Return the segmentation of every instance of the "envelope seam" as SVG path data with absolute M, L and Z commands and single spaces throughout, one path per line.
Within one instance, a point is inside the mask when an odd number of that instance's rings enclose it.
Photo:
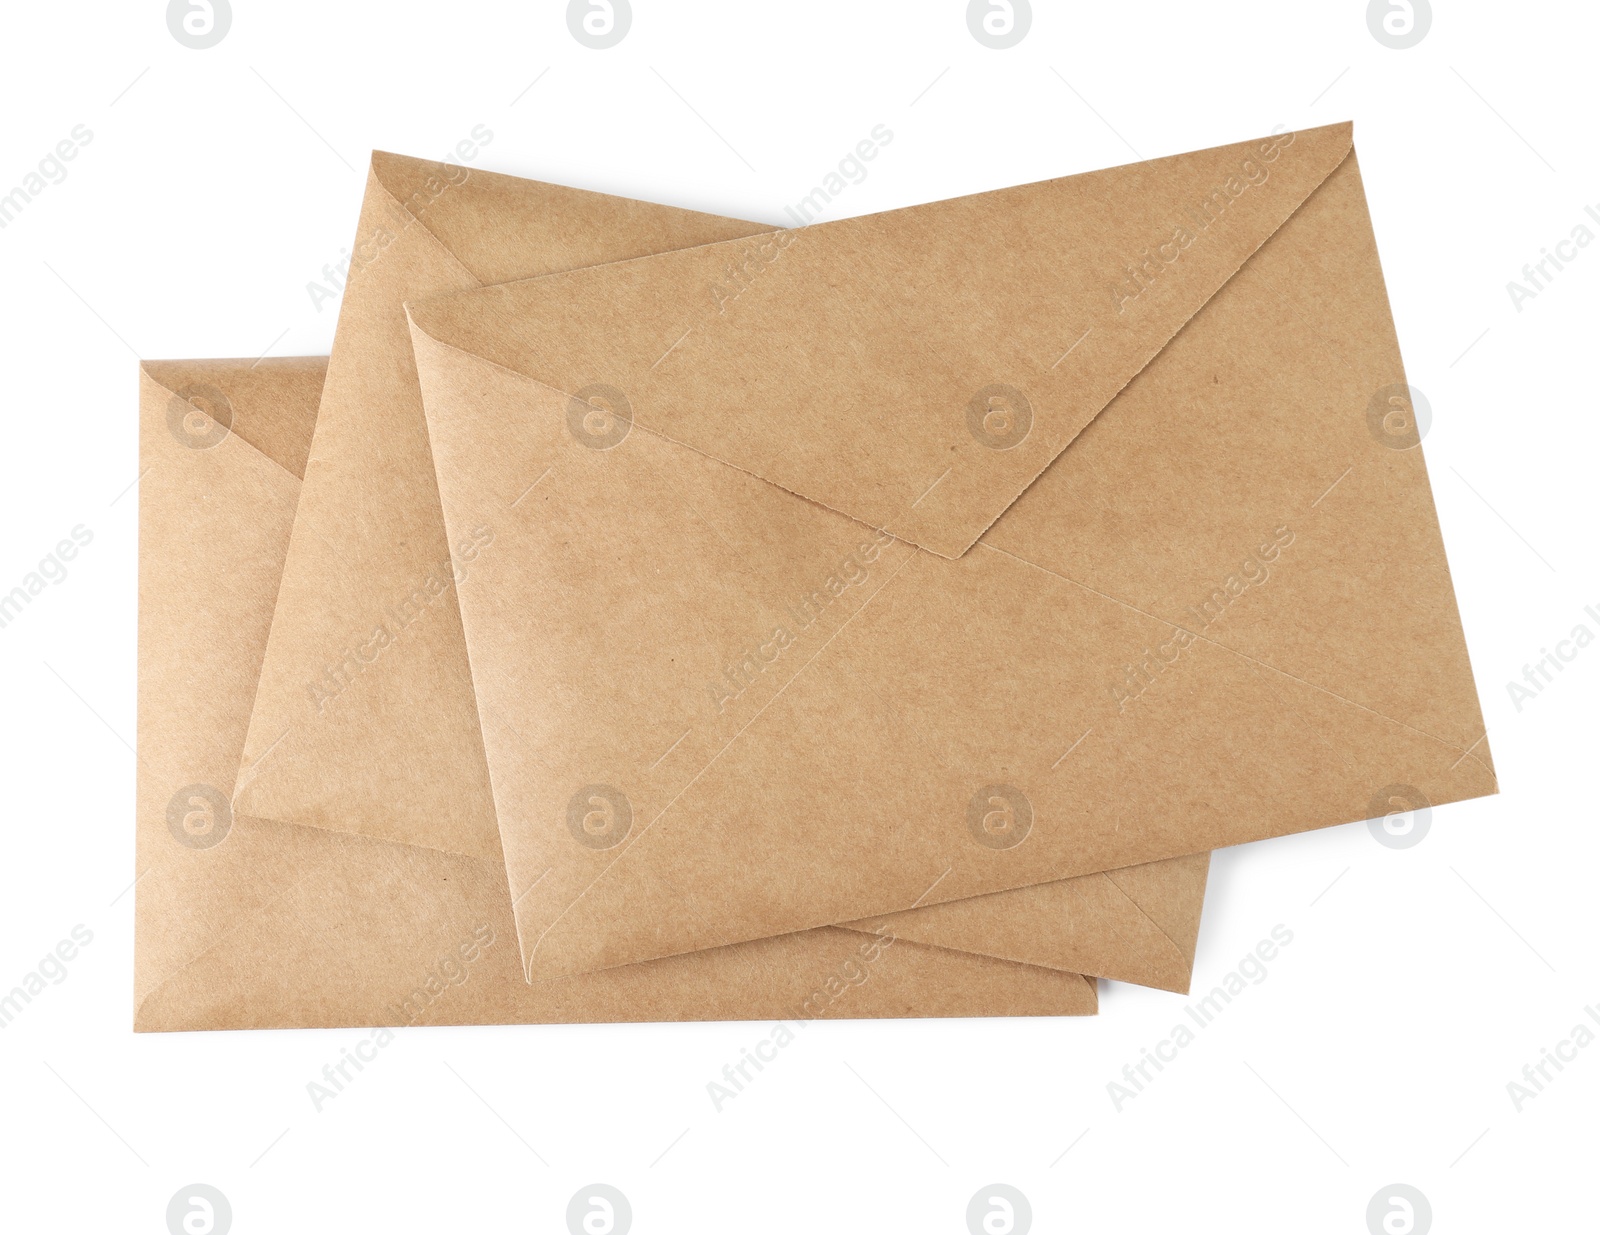
M 483 280 L 434 232 L 425 219 L 409 210 L 373 165 L 372 178 L 382 190 L 386 198 L 413 223 L 420 227 L 423 233 L 441 253 L 475 284 L 474 290 L 481 290 L 485 285 Z
M 1104 401 L 1099 407 L 1059 448 L 1054 450 L 1049 459 L 976 534 L 955 558 L 963 556 L 979 543 L 982 538 L 1059 459 L 1065 452 L 1144 371 L 1148 369 L 1211 302 L 1227 288 L 1271 240 L 1281 232 L 1325 186 L 1329 180 L 1354 154 L 1353 140 L 1343 154 L 1294 206 L 1243 258 L 1217 285 L 1150 353 Z
M 932 943 L 922 940 L 912 940 L 934 947 L 1067 973 L 1076 973 L 1086 977 L 1094 976 L 1141 985 L 1149 985 L 1142 977 L 1137 978 L 1111 973 L 1089 974 L 1077 961 L 1062 964 L 1003 953 L 956 947 L 947 943 Z M 1111 872 L 1096 872 L 1092 875 L 1072 877 L 1076 879 L 1103 877 L 1120 897 L 1169 945 L 1179 968 L 1193 967 L 1185 960 L 1183 950 L 1163 927 L 1130 895 L 1110 878 Z M 1130 942 L 1127 932 L 1119 929 L 1116 918 L 1112 918 L 1108 924 L 1119 942 L 1126 946 Z M 869 934 L 877 933 L 871 928 L 851 922 L 837 924 L 843 929 Z M 1028 885 L 1007 891 L 1022 891 L 1056 882 L 1052 880 L 1042 884 Z M 1103 962 L 1092 962 L 1099 968 L 1114 968 Z M 939 902 L 940 905 L 960 904 L 959 900 L 952 902 Z M 857 921 L 879 921 L 875 918 Z M 979 895 L 998 895 L 1003 893 Z
M 377 165 L 371 165 L 373 179 L 395 208 L 422 229 L 422 234 L 434 242 L 439 251 L 458 266 L 462 273 L 473 282 L 478 291 L 486 285 L 473 268 L 468 266 L 442 239 L 420 214 L 414 214 L 405 208 L 405 204 L 379 173 Z
M 1121 897 L 1127 900 L 1172 948 L 1173 954 L 1181 968 L 1192 970 L 1192 958 L 1186 958 L 1184 950 L 1162 925 L 1131 895 L 1114 879 L 1114 871 L 1100 872 Z
M 826 510 L 861 527 L 893 536 L 886 530 L 784 486 L 639 422 L 633 421 L 631 430 L 643 433 L 677 448 L 685 450 L 720 466 L 731 468 L 790 494 L 797 499 Z M 412 328 L 435 344 L 545 390 L 565 398 L 574 396 L 530 374 L 440 337 L 433 332 L 411 312 L 415 306 L 408 301 L 406 309 Z M 927 549 L 906 538 L 897 536 L 893 538 L 917 550 L 944 556 Z

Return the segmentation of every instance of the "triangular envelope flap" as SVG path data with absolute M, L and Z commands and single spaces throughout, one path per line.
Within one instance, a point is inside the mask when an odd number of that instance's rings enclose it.
M 415 219 L 431 232 L 481 283 L 492 284 L 527 278 L 530 268 L 551 273 L 704 244 L 708 236 L 735 237 L 768 231 L 761 225 L 700 212 L 374 150 L 371 173 L 403 209 L 402 224 Z
M 875 215 L 553 275 L 432 302 L 413 314 L 418 326 L 591 405 L 943 555 L 959 557 L 1080 431 L 1322 183 L 1351 150 L 1351 126 L 1341 124 Z
M 947 902 L 848 924 L 853 929 L 870 932 L 890 931 L 897 938 L 957 946 L 1021 962 L 1185 992 L 1191 978 L 1210 855 L 1203 853 L 1087 876 Z
M 171 395 L 164 407 L 145 407 L 145 414 L 164 418 L 170 431 L 187 445 L 204 450 L 212 439 L 219 444 L 228 433 L 238 437 L 299 480 L 304 476 L 327 364 L 323 357 L 292 357 L 267 360 L 142 360 L 141 372 Z
M 1192 967 L 1194 958 L 1211 854 L 1203 853 L 1178 859 L 1129 866 L 1106 872 L 1107 879 L 1141 909 Z

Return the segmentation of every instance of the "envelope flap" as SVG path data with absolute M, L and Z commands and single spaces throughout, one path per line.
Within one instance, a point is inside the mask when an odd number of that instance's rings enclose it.
M 299 480 L 304 477 L 326 365 L 324 359 L 295 357 L 266 360 L 142 360 L 141 372 L 171 395 L 165 406 L 145 412 L 163 417 L 172 436 L 190 448 L 205 449 L 231 433 Z
M 415 305 L 415 324 L 434 337 L 502 364 L 568 395 L 573 432 L 616 419 L 662 435 L 947 557 L 959 557 L 1337 167 L 1351 150 L 1351 125 L 1341 124 L 876 215 L 583 269 Z
M 1202 853 L 1079 877 L 935 904 L 847 924 L 852 929 L 868 932 L 891 931 L 895 937 L 967 949 L 1015 961 L 1186 993 L 1191 979 L 1210 855 Z
M 562 271 L 705 243 L 707 236 L 728 237 L 763 232 L 761 225 L 662 205 L 374 150 L 371 161 L 371 173 L 404 212 L 397 217 L 401 226 L 419 221 L 479 283 L 492 284 L 528 278 L 530 268 L 543 272 Z M 380 234 L 356 239 L 376 250 L 384 241 Z

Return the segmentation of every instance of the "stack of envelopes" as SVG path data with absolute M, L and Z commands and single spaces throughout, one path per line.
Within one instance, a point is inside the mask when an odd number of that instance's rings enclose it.
M 148 362 L 142 366 L 136 1026 L 141 1029 L 1093 1013 L 1097 978 L 1188 989 L 1210 849 L 1495 792 L 1495 779 L 1347 124 L 791 231 L 388 154 L 373 156 L 331 359 Z

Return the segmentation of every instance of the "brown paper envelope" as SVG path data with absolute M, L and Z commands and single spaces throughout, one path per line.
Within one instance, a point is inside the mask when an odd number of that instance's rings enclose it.
M 134 1025 L 140 1030 L 695 1019 L 792 1020 L 838 1017 L 1089 1014 L 1096 1006 L 1095 984 L 1076 975 L 922 945 L 907 939 L 829 928 L 537 985 L 523 981 L 501 861 L 237 815 L 216 787 L 235 775 L 312 432 L 325 364 L 324 360 L 146 362 L 141 371 L 141 425 L 138 810 Z
M 535 279 L 412 305 L 413 333 L 447 524 L 457 544 L 492 525 L 494 542 L 458 588 L 512 886 L 537 885 L 517 904 L 520 941 L 535 975 L 570 973 L 1229 845 L 1495 791 L 1474 685 L 1410 406 L 1347 124 L 946 202 Z
M 424 846 L 499 862 L 501 851 L 452 579 L 476 568 L 446 542 L 403 306 L 403 299 L 749 234 L 753 224 L 385 154 L 374 155 L 325 392 L 252 715 L 235 806 L 241 813 Z M 903 918 L 893 927 L 901 938 L 1173 989 L 1187 989 L 1206 875 L 1204 860 L 1117 881 L 1096 874 L 1070 887 L 1021 891 L 984 899 L 963 910 Z

